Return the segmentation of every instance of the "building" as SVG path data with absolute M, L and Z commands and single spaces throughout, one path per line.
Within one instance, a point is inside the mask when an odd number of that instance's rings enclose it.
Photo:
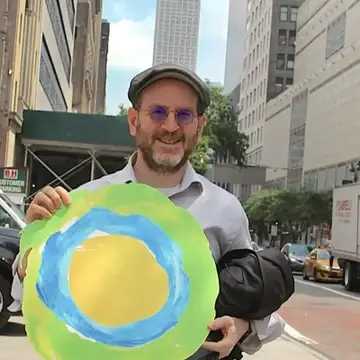
M 58 0 L 45 0 L 42 13 L 37 14 L 42 20 L 42 28 L 40 52 L 40 68 L 38 84 L 36 92 L 36 108 L 40 110 L 61 111 L 67 111 L 72 109 L 72 71 L 73 53 L 75 32 L 76 0 L 56 1 Z
M 277 96 L 287 87 L 293 85 L 293 74 L 295 54 L 296 20 L 297 22 L 298 7 L 302 0 L 249 0 L 247 4 L 246 27 L 246 40 L 241 87 L 241 93 L 239 109 L 239 130 L 246 133 L 249 137 L 249 145 L 247 163 L 251 165 L 268 165 L 263 160 L 263 146 L 266 102 Z
M 39 73 L 42 18 L 44 5 L 42 0 L 34 0 L 30 2 L 23 0 L 6 0 L 0 2 L 0 32 L 1 36 L 0 47 L 0 167 L 7 166 L 13 166 L 23 163 L 23 154 L 20 140 L 18 135 L 21 129 L 23 118 L 23 109 L 35 107 L 37 101 L 36 94 L 38 83 Z
M 356 0 L 330 1 L 320 1 L 306 0 L 299 9 L 297 28 L 295 79 L 294 85 L 268 104 L 266 114 L 264 153 L 264 162 L 284 168 L 276 173 L 267 171 L 267 179 L 269 186 L 295 188 L 305 187 L 318 190 L 327 189 L 342 184 L 343 180 L 353 180 L 353 170 L 360 158 L 359 142 L 360 132 L 360 104 L 359 100 L 360 88 L 360 34 L 358 30 L 358 20 L 360 16 L 360 2 Z
M 228 28 L 227 37 L 226 58 L 225 65 L 224 88 L 224 93 L 229 94 L 241 83 L 242 73 L 242 62 L 244 57 L 246 25 L 246 10 L 247 6 L 246 1 L 233 0 L 229 0 L 229 5 Z M 240 94 L 238 100 L 240 99 Z
M 108 50 L 109 46 L 110 24 L 107 20 L 103 20 L 101 26 L 101 35 L 100 52 L 98 72 L 98 79 L 96 107 L 96 113 L 106 113 L 106 93 L 107 71 Z
M 74 53 L 72 77 L 73 90 L 72 97 L 72 110 L 77 112 L 88 113 L 92 113 L 97 112 L 98 79 L 100 56 L 100 49 L 102 41 L 102 0 L 78 0 L 77 6 L 76 21 L 74 44 Z
M 200 0 L 157 0 L 155 30 L 153 60 L 153 65 L 164 63 L 171 63 L 183 66 L 192 70 L 196 71 L 198 47 L 200 18 Z

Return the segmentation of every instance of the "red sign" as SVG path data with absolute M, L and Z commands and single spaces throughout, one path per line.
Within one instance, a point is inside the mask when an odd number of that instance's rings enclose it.
M 342 217 L 349 217 L 351 216 L 352 202 L 351 200 L 338 200 L 336 204 L 337 216 Z
M 17 179 L 18 177 L 18 169 L 14 169 L 8 168 L 10 169 L 4 169 L 4 179 Z

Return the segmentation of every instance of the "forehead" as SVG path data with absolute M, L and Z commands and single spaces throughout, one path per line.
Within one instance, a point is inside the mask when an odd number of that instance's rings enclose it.
M 191 86 L 184 82 L 176 79 L 162 79 L 153 83 L 143 90 L 141 95 L 142 103 L 147 104 L 154 104 L 154 103 L 177 107 L 182 106 L 196 106 L 197 102 L 197 95 L 195 91 Z

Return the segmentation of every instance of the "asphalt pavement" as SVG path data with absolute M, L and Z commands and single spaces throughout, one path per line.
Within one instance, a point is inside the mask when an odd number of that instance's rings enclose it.
M 317 283 L 313 281 L 304 281 L 301 276 L 295 276 L 295 293 L 287 303 L 280 309 L 280 313 L 289 326 L 287 328 L 288 333 L 310 347 L 323 354 L 331 360 L 345 359 L 348 360 L 358 360 L 360 352 L 360 293 L 346 292 L 341 284 L 331 283 Z

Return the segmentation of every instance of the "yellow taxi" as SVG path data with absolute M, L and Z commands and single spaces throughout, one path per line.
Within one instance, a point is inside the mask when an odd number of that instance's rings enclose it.
M 311 277 L 316 281 L 328 280 L 335 281 L 341 281 L 343 276 L 343 271 L 340 267 L 336 257 L 333 259 L 332 269 L 330 269 L 330 252 L 326 249 L 315 249 L 309 253 L 304 262 L 303 271 L 303 279 L 307 280 Z

